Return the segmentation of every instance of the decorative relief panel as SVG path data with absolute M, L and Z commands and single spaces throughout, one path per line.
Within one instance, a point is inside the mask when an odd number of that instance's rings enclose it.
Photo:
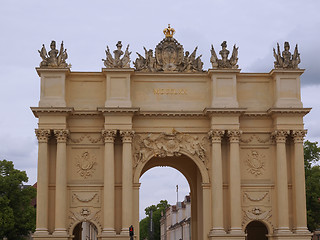
M 208 158 L 209 140 L 208 136 L 200 137 L 196 135 L 192 135 L 188 134 L 180 133 L 173 131 L 173 133 L 149 134 L 136 134 L 134 138 L 133 144 L 134 150 L 134 168 L 141 162 L 145 162 L 149 158 L 153 156 L 159 157 L 174 156 L 180 156 L 185 153 L 192 155 L 200 159 L 207 167 L 208 163 Z
M 247 170 L 250 173 L 255 176 L 262 175 L 265 170 L 265 155 L 261 154 L 258 150 L 251 150 L 251 153 L 246 154 L 248 155 L 248 156 L 246 160 Z
M 100 136 L 95 136 L 87 134 L 80 135 L 80 137 L 76 138 L 72 137 L 75 135 L 73 133 L 71 138 L 70 136 L 68 143 L 70 144 L 74 143 L 76 144 L 83 143 L 94 144 L 98 143 L 101 144 L 103 143 L 103 139 L 101 134 L 98 135 Z
M 262 189 L 260 190 L 256 189 L 254 190 L 244 190 L 242 193 L 242 226 L 244 226 L 250 222 L 254 220 L 258 220 L 268 222 L 273 228 L 272 219 L 272 214 L 271 197 L 271 193 L 270 189 Z
M 95 154 L 91 153 L 88 152 L 90 151 L 85 151 L 80 155 L 76 155 L 76 161 L 77 171 L 81 177 L 85 178 L 86 179 L 87 177 L 91 177 L 95 171 L 95 166 L 97 163 Z
M 271 141 L 271 137 L 269 136 L 263 135 L 259 135 L 253 134 L 247 137 L 246 138 L 245 134 L 241 137 L 240 141 L 241 143 L 254 144 L 261 144 L 270 143 Z
M 94 208 L 90 207 L 80 207 L 82 208 L 78 208 L 70 210 L 68 216 L 68 222 L 69 220 L 68 229 L 69 229 L 75 224 L 79 222 L 82 222 L 89 221 L 93 223 L 99 228 L 100 228 L 100 233 L 102 229 L 101 218 L 101 210 L 99 209 Z

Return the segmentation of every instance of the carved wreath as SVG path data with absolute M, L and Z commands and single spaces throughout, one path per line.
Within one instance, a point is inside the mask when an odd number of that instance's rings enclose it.
M 135 167 L 141 162 L 145 162 L 151 156 L 161 157 L 172 156 L 181 156 L 181 152 L 186 152 L 199 158 L 207 166 L 207 160 L 208 144 L 209 142 L 207 137 L 204 137 L 200 140 L 198 136 L 174 132 L 171 134 L 166 133 L 156 134 L 136 134 L 134 138 L 134 158 L 135 162 L 134 167 Z
M 91 154 L 87 151 L 85 151 L 80 157 L 79 154 L 76 158 L 77 160 L 77 164 L 78 171 L 77 171 L 80 175 L 81 177 L 86 178 L 92 175 L 95 170 L 96 160 L 96 158 L 94 154 Z

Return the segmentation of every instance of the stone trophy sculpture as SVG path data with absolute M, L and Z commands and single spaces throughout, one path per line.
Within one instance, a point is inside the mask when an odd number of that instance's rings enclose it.
M 103 62 L 104 60 L 104 65 L 108 68 L 130 68 L 130 56 L 131 52 L 129 52 L 129 45 L 127 45 L 127 47 L 125 51 L 125 53 L 121 50 L 122 46 L 122 45 L 121 41 L 117 41 L 119 42 L 116 45 L 117 49 L 113 51 L 114 55 L 114 58 L 112 55 L 108 46 L 107 45 L 106 55 L 106 59 L 102 59 Z M 122 58 L 120 57 L 124 54 Z
M 42 62 L 40 64 L 40 68 L 69 68 L 72 66 L 71 65 L 66 63 L 66 59 L 68 58 L 67 51 L 67 49 L 64 49 L 63 40 L 60 47 L 60 51 L 59 52 L 56 48 L 56 42 L 52 41 L 50 45 L 51 50 L 47 53 L 44 43 L 42 46 L 41 50 L 38 50 L 39 53 L 41 58 L 42 58 Z
M 292 55 L 290 51 L 289 52 L 290 48 L 289 42 L 285 42 L 284 45 L 284 50 L 282 53 L 282 57 L 281 54 L 279 44 L 278 42 L 277 45 L 277 54 L 274 48 L 273 47 L 273 52 L 276 62 L 275 60 L 274 64 L 275 69 L 298 69 L 298 65 L 301 61 L 300 58 L 300 54 L 298 51 L 298 45 L 296 45 L 293 55 Z
M 168 27 L 163 30 L 165 37 L 155 48 L 155 55 L 152 49 L 147 50 L 144 46 L 145 56 L 143 56 L 137 52 L 138 57 L 134 63 L 134 65 L 137 71 L 150 72 L 155 72 L 159 71 L 168 72 L 202 72 L 203 63 L 200 59 L 202 55 L 196 57 L 197 46 L 191 54 L 187 50 L 184 54 L 183 46 L 173 37 L 175 30 L 171 28 L 169 23 Z
M 226 41 L 223 41 L 222 45 L 221 43 L 222 50 L 218 53 L 220 54 L 222 58 L 220 59 L 219 60 L 214 49 L 213 44 L 211 47 L 211 56 L 210 61 L 212 64 L 212 68 L 215 69 L 238 69 L 238 64 L 237 66 L 238 58 L 238 46 L 237 48 L 235 44 L 233 47 L 233 51 L 231 56 L 229 60 L 228 57 L 228 56 L 230 52 L 227 49 L 227 45 Z

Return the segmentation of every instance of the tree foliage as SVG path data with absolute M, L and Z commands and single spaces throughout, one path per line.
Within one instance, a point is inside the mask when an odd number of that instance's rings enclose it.
M 140 223 L 140 240 L 149 239 L 150 239 L 149 233 L 150 225 L 150 220 L 151 210 L 152 210 L 153 230 L 153 234 L 152 239 L 155 240 L 160 240 L 161 237 L 160 232 L 160 223 L 161 215 L 162 211 L 164 213 L 166 209 L 166 208 L 170 206 L 167 200 L 161 200 L 156 206 L 154 205 L 148 206 L 150 207 L 145 208 L 145 213 L 147 217 L 141 220 Z
M 36 212 L 35 208 L 31 204 L 31 200 L 36 197 L 36 189 L 32 187 L 23 188 L 21 183 L 29 181 L 25 171 L 14 169 L 14 164 L 10 161 L 2 160 L 0 163 L 0 239 L 6 236 L 10 240 L 17 240 L 24 239 L 29 233 L 35 229 L 35 220 Z
M 320 156 L 320 147 L 317 146 L 317 142 L 306 141 L 304 144 L 304 152 L 305 168 L 306 190 L 306 194 L 307 216 L 307 222 L 309 230 L 312 231 L 320 227 L 320 217 L 319 219 L 320 213 L 320 168 L 319 164 Z

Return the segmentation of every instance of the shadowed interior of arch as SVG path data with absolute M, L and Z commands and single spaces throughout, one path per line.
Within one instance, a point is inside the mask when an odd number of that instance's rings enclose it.
M 268 234 L 268 230 L 265 224 L 259 221 L 253 221 L 249 223 L 246 228 L 247 238 L 245 239 L 250 240 L 255 240 L 257 239 L 262 240 L 266 240 L 268 239 L 267 234 Z
M 86 240 L 88 239 L 93 240 L 97 240 L 98 238 L 98 231 L 96 226 L 92 223 L 87 221 L 88 222 L 80 222 L 74 227 L 73 232 L 73 240 Z
M 191 239 L 198 239 L 202 232 L 203 223 L 202 225 L 203 213 L 203 206 L 202 181 L 202 177 L 198 167 L 192 159 L 184 155 L 180 156 L 164 157 L 165 158 L 156 157 L 152 157 L 144 166 L 141 172 L 140 177 L 152 168 L 164 166 L 173 168 L 180 172 L 184 176 L 188 183 L 190 188 L 191 206 L 191 230 L 192 234 Z M 164 195 L 159 201 L 167 198 Z M 166 176 L 166 178 L 170 178 L 170 176 Z M 158 203 L 154 203 L 155 206 Z M 151 192 L 150 194 L 155 194 Z M 174 182 L 174 179 L 171 180 Z M 156 188 L 153 190 L 156 191 Z

